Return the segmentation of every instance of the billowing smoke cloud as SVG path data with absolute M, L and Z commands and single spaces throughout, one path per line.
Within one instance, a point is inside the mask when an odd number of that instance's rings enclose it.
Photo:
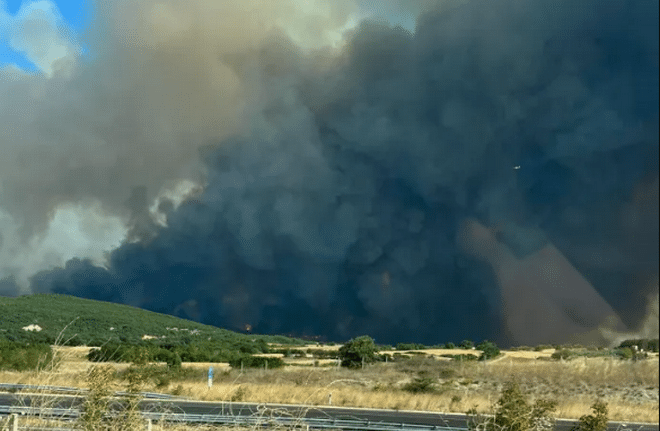
M 101 35 L 94 35 L 99 61 L 70 80 L 39 83 L 48 96 L 25 107 L 32 120 L 17 129 L 16 139 L 43 131 L 58 141 L 25 145 L 47 165 L 52 182 L 20 171 L 4 190 L 9 214 L 32 214 L 23 224 L 37 227 L 56 203 L 96 198 L 105 210 L 129 221 L 128 241 L 110 253 L 103 267 L 87 259 L 70 259 L 62 268 L 38 273 L 31 280 L 32 291 L 53 291 L 127 303 L 237 329 L 249 324 L 255 332 L 307 334 L 342 340 L 366 332 L 381 342 L 412 340 L 427 342 L 490 338 L 504 343 L 607 342 L 607 331 L 624 332 L 641 324 L 650 281 L 658 272 L 658 2 L 568 1 L 472 1 L 424 3 L 414 32 L 379 21 L 364 21 L 350 31 L 348 22 L 365 11 L 351 2 L 318 2 L 324 14 L 313 18 L 296 2 L 269 2 L 265 9 L 200 2 L 180 7 L 172 3 L 120 2 L 98 10 Z M 203 185 L 177 204 L 163 190 L 183 177 Z M 161 223 L 154 221 L 153 200 L 158 194 Z M 200 154 L 204 167 L 197 177 L 194 160 Z M 35 84 L 20 78 L 25 95 Z M 409 11 L 403 1 L 390 5 Z
M 118 246 L 127 233 L 123 223 L 138 224 L 144 229 L 144 210 L 158 196 L 178 189 L 182 180 L 200 182 L 197 148 L 243 129 L 241 110 L 245 102 L 242 85 L 234 71 L 219 59 L 224 55 L 258 47 L 269 32 L 282 27 L 286 33 L 310 46 L 338 43 L 342 28 L 360 11 L 347 1 L 332 2 L 332 8 L 324 2 L 299 2 L 294 0 L 225 2 L 127 1 L 99 2 L 95 8 L 95 23 L 76 42 L 53 3 L 43 0 L 24 4 L 15 16 L 8 15 L 0 3 L 0 37 L 38 66 L 42 73 L 28 74 L 10 66 L 0 69 L 0 140 L 3 149 L 0 159 L 0 279 L 11 276 L 24 283 L 36 271 L 54 265 L 63 265 L 72 250 L 79 250 L 82 243 L 92 242 L 95 248 L 83 256 L 101 265 L 104 252 Z M 45 244 L 43 239 L 54 217 L 71 205 L 83 207 L 86 232 L 79 231 L 75 225 L 69 226 L 67 238 L 56 244 Z M 119 217 L 120 225 L 107 234 L 107 225 L 116 225 Z M 89 54 L 82 58 L 83 46 Z

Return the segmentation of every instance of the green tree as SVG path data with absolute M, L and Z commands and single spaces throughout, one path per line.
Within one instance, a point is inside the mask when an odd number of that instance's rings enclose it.
M 470 340 L 463 340 L 460 344 L 459 346 L 463 349 L 471 349 L 474 347 L 474 343 Z
M 485 340 L 477 346 L 477 350 L 483 351 L 479 359 L 481 361 L 492 359 L 500 355 L 500 350 L 497 345 L 489 341 Z
M 377 361 L 377 348 L 372 338 L 365 335 L 350 340 L 339 349 L 339 357 L 341 360 L 341 365 L 350 368 L 358 368 L 367 363 L 371 363 Z

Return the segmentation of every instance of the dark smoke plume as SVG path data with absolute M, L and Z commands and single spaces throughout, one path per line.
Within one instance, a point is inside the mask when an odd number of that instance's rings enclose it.
M 633 330 L 640 323 L 658 268 L 658 3 L 653 1 L 471 0 L 447 8 L 441 3 L 419 15 L 414 33 L 376 21 L 362 21 L 341 49 L 303 49 L 283 32 L 273 31 L 249 49 L 221 52 L 215 60 L 219 69 L 231 71 L 243 92 L 240 116 L 246 125 L 231 136 L 210 141 L 199 151 L 205 167 L 203 188 L 178 206 L 162 201 L 165 225 L 144 221 L 146 199 L 134 194 L 132 239 L 111 252 L 105 268 L 83 259 L 72 259 L 62 268 L 38 273 L 31 278 L 32 291 L 60 292 L 129 304 L 239 330 L 250 324 L 253 332 L 320 336 L 337 341 L 368 333 L 381 343 L 411 340 L 429 343 L 488 338 L 502 343 L 579 342 L 606 343 L 608 332 Z M 204 103 L 212 105 L 215 88 L 208 87 Z

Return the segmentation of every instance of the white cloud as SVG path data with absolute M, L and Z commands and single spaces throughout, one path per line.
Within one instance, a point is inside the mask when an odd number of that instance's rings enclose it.
M 80 52 L 80 48 L 67 32 L 67 27 L 56 5 L 48 0 L 40 0 L 24 3 L 14 17 L 9 17 L 5 12 L 5 17 L 0 16 L 0 25 L 8 29 L 9 45 L 13 50 L 22 53 L 48 77 L 52 77 L 58 73 L 66 77 L 71 75 L 77 57 Z M 1 25 L 4 20 L 6 25 Z

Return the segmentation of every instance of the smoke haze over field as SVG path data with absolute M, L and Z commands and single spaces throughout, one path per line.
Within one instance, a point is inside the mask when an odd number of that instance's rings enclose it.
M 16 45 L 43 64 L 41 75 L 0 68 L 0 161 L 0 292 L 56 292 L 126 303 L 237 330 L 250 324 L 253 332 L 316 335 L 337 341 L 367 333 L 381 342 L 415 341 L 429 343 L 487 338 L 502 343 L 607 342 L 641 327 L 658 336 L 643 312 L 657 313 L 658 235 L 658 3 L 646 1 L 585 0 L 383 2 L 377 7 L 366 1 L 245 1 L 233 2 L 120 1 L 96 5 L 94 29 L 79 42 L 63 31 L 55 13 L 4 18 Z M 51 45 L 34 41 L 46 33 Z

